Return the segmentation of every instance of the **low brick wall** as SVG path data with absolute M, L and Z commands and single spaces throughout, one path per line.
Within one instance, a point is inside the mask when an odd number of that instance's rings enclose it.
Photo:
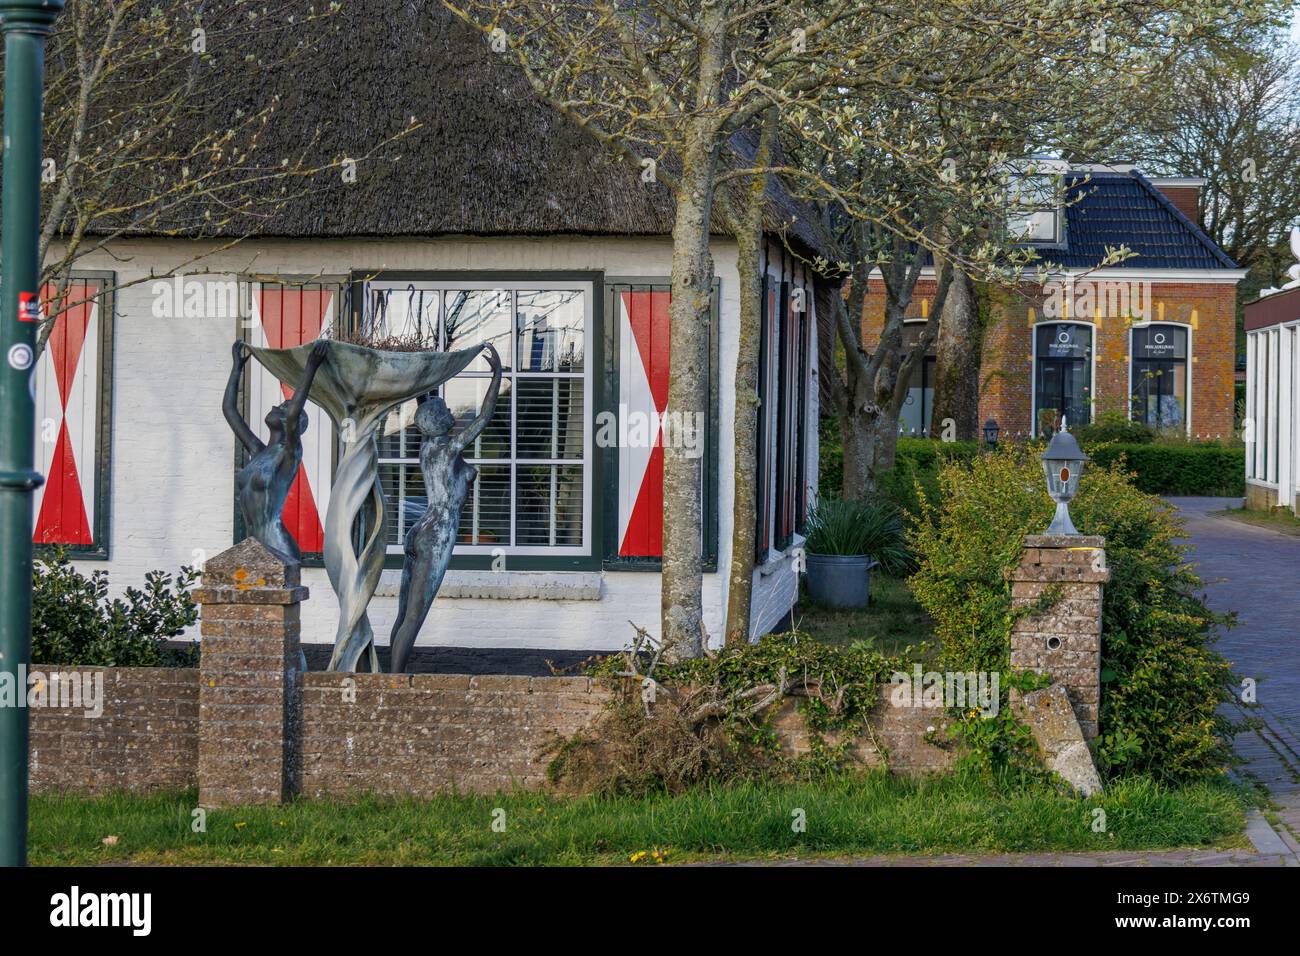
M 945 732 L 951 723 L 943 708 L 893 706 L 890 699 L 892 687 L 886 683 L 880 690 L 881 700 L 869 718 L 867 731 L 860 735 L 848 752 L 852 760 L 864 767 L 889 767 L 892 772 L 901 776 L 917 777 L 949 770 L 956 759 L 955 741 Z M 810 748 L 810 737 L 795 699 L 786 699 L 772 717 L 772 725 L 784 749 L 794 755 L 806 754 Z M 946 744 L 942 747 L 928 740 L 927 735 Z M 837 745 L 839 739 L 832 736 L 826 742 Z
M 463 791 L 492 792 L 517 785 L 536 789 L 544 783 L 546 763 L 537 759 L 540 749 L 557 734 L 568 737 L 589 723 L 607 702 L 609 693 L 586 677 L 545 677 L 345 674 L 316 672 L 303 675 L 301 766 L 301 792 L 307 796 L 348 796 L 364 793 L 425 796 L 452 788 Z
M 119 790 L 142 792 L 193 787 L 197 780 L 199 728 L 199 672 L 193 669 L 151 668 L 32 668 L 46 673 L 103 675 L 103 711 L 99 717 L 88 717 L 84 709 L 36 707 L 30 711 L 30 789 L 37 793 L 61 792 L 98 793 Z
M 515 787 L 538 788 L 546 784 L 546 746 L 589 725 L 610 701 L 611 688 L 585 677 L 349 674 L 299 671 L 298 606 L 308 593 L 298 582 L 298 572 L 250 539 L 208 562 L 198 599 L 203 603 L 202 657 L 200 670 L 103 668 L 105 704 L 99 719 L 78 711 L 35 709 L 32 714 L 32 786 L 35 791 L 143 791 L 196 786 L 202 806 L 278 803 L 295 796 L 347 798 L 366 794 L 423 797 L 450 790 L 488 793 Z M 1102 583 L 1107 580 L 1102 539 L 1030 536 L 1020 566 L 1008 572 L 1016 605 L 1030 603 L 1051 588 L 1062 587 L 1066 600 L 1041 613 L 1018 619 L 1012 639 L 1012 664 L 1049 671 L 1065 688 L 1085 736 L 1096 736 Z M 913 776 L 946 770 L 955 757 L 943 707 L 896 706 L 888 682 L 866 731 L 851 750 L 859 763 Z M 808 752 L 810 739 L 794 700 L 787 700 L 772 717 L 781 743 L 793 754 Z
M 533 677 L 432 675 L 346 675 L 315 672 L 303 676 L 301 793 L 307 797 L 352 796 L 363 793 L 425 797 L 448 789 L 489 793 L 518 786 L 536 790 L 545 784 L 547 761 L 542 751 L 558 737 L 569 737 L 591 723 L 611 700 L 611 689 L 586 677 Z M 953 751 L 925 741 L 927 729 L 948 724 L 941 709 L 891 707 L 888 686 L 881 688 L 881 703 L 871 719 L 871 730 L 857 741 L 852 755 L 863 766 L 882 766 L 885 752 L 891 769 L 907 776 L 947 770 L 954 758 Z M 785 702 L 773 717 L 773 727 L 789 752 L 802 755 L 810 749 L 806 728 L 793 699 Z
M 364 794 L 423 797 L 450 790 L 489 793 L 518 786 L 533 789 L 544 787 L 547 761 L 541 751 L 558 736 L 569 737 L 597 718 L 611 697 L 609 688 L 586 677 L 345 674 L 313 672 L 301 675 L 301 723 L 295 776 L 302 796 L 348 798 Z M 104 707 L 100 718 L 87 717 L 82 710 L 32 709 L 31 784 L 33 792 L 145 792 L 193 787 L 198 783 L 200 671 L 190 669 L 136 668 L 61 668 L 60 672 L 103 673 Z M 952 762 L 952 752 L 924 741 L 928 726 L 944 726 L 942 710 L 891 707 L 886 686 L 870 729 L 853 747 L 854 758 L 864 766 L 883 766 L 882 749 L 895 772 L 911 775 L 945 770 Z M 808 735 L 792 699 L 775 713 L 773 724 L 784 745 L 796 754 L 808 752 Z M 229 731 L 225 717 L 217 730 Z

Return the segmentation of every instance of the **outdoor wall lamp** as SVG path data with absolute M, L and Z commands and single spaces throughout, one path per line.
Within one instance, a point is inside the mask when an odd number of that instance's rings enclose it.
M 1045 533 L 1049 535 L 1075 535 L 1080 534 L 1072 523 L 1067 504 L 1075 497 L 1084 466 L 1090 459 L 1082 450 L 1074 436 L 1068 432 L 1063 418 L 1060 429 L 1054 434 L 1042 456 L 1043 465 L 1050 496 L 1057 504 L 1055 515 Z
M 1000 428 L 996 420 L 990 417 L 983 426 L 983 435 L 986 445 L 990 448 L 996 447 L 998 440 Z

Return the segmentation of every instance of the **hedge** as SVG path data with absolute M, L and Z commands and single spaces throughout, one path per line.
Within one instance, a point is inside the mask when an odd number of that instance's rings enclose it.
M 1127 471 L 1134 473 L 1134 485 L 1148 494 L 1244 496 L 1244 449 L 1214 444 L 1173 443 L 1108 443 L 1084 448 L 1099 467 L 1107 467 L 1122 457 Z M 918 482 L 931 502 L 937 500 L 939 469 L 942 461 L 967 461 L 979 454 L 982 446 L 977 442 L 944 442 L 922 439 L 899 439 L 895 467 L 880 477 L 879 486 L 882 495 L 910 514 L 919 514 Z
M 1084 443 L 1085 450 L 1103 468 L 1123 457 L 1128 471 L 1135 473 L 1134 485 L 1148 494 L 1238 496 L 1245 495 L 1245 449 L 1223 445 L 1157 441 L 1153 443 Z M 878 483 L 882 495 L 913 515 L 920 509 L 915 487 L 918 480 L 932 499 L 938 491 L 937 473 L 943 461 L 967 461 L 981 453 L 982 442 L 944 442 L 931 439 L 900 438 L 897 443 L 895 467 L 881 476 Z M 829 418 L 821 423 L 821 493 L 839 495 L 842 470 L 842 455 L 837 424 Z
M 1245 448 L 1208 444 L 1120 444 L 1116 443 L 1084 450 L 1101 466 L 1106 467 L 1123 457 L 1126 469 L 1135 474 L 1134 483 L 1139 490 L 1150 494 L 1240 496 L 1245 495 Z

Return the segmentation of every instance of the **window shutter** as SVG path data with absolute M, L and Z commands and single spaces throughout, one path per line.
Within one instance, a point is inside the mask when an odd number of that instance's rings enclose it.
M 53 283 L 45 285 L 41 295 L 43 316 L 58 312 L 35 372 L 36 447 L 35 459 L 46 482 L 35 491 L 33 543 L 40 545 L 62 545 L 82 557 L 108 557 L 108 481 L 109 449 L 112 298 L 104 292 L 109 278 L 73 276 L 62 299 Z
M 327 283 L 287 284 L 249 283 L 248 344 L 276 349 L 291 348 L 317 340 L 323 331 L 332 326 L 337 315 L 341 285 Z M 335 440 L 333 424 L 323 410 L 310 402 L 307 411 L 309 426 L 303 438 L 303 461 L 282 510 L 284 523 L 306 557 L 323 553 L 323 518 L 328 508 L 334 458 Z M 251 428 L 264 440 L 270 436 L 263 420 L 271 408 L 293 397 L 293 389 L 281 383 L 254 359 L 246 366 L 245 379 L 247 419 Z M 237 447 L 237 467 L 242 467 L 248 460 L 245 452 Z M 242 536 L 242 518 L 236 505 L 236 537 Z
M 606 512 L 606 563 L 612 567 L 654 566 L 661 559 L 663 544 L 663 476 L 664 454 L 661 416 L 668 410 L 670 359 L 670 283 L 666 280 L 638 283 L 610 281 L 607 313 L 612 327 L 607 347 L 606 411 L 614 416 L 618 428 L 609 430 L 618 441 L 606 452 L 606 492 L 616 503 Z M 704 556 L 707 564 L 717 564 L 717 377 L 716 360 L 717 301 L 716 288 L 710 322 L 710 383 L 703 440 L 704 462 Z
M 798 382 L 797 390 L 796 449 L 796 531 L 803 534 L 806 530 L 807 510 L 807 460 L 809 448 L 807 430 L 809 414 L 809 386 L 811 374 L 811 332 L 815 321 L 813 287 L 806 281 L 801 285 L 803 309 L 797 313 L 798 323 L 799 349 L 797 366 Z
M 663 477 L 664 452 L 659 431 L 659 416 L 667 410 L 670 363 L 669 290 L 662 288 L 619 291 L 617 298 L 620 346 L 619 410 L 625 418 L 628 436 L 635 436 L 644 427 L 647 441 L 619 441 L 618 557 L 660 557 L 662 553 Z
M 772 436 L 774 426 L 772 397 L 776 394 L 773 381 L 777 304 L 775 284 L 765 271 L 763 278 L 760 331 L 760 349 L 758 371 L 758 394 L 759 402 L 756 444 L 756 514 L 755 559 L 760 565 L 766 562 L 772 541 Z

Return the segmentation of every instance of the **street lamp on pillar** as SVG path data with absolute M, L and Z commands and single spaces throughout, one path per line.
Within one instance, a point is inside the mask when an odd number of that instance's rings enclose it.
M 996 420 L 990 417 L 983 426 L 983 435 L 986 445 L 991 449 L 996 447 L 998 440 L 1000 428 Z
M 1073 524 L 1068 511 L 1068 503 L 1075 497 L 1085 463 L 1091 460 L 1082 450 L 1074 436 L 1069 433 L 1063 417 L 1060 429 L 1055 433 L 1042 456 L 1043 466 L 1049 493 L 1057 505 L 1054 517 L 1045 534 L 1050 535 L 1075 535 L 1080 534 Z

